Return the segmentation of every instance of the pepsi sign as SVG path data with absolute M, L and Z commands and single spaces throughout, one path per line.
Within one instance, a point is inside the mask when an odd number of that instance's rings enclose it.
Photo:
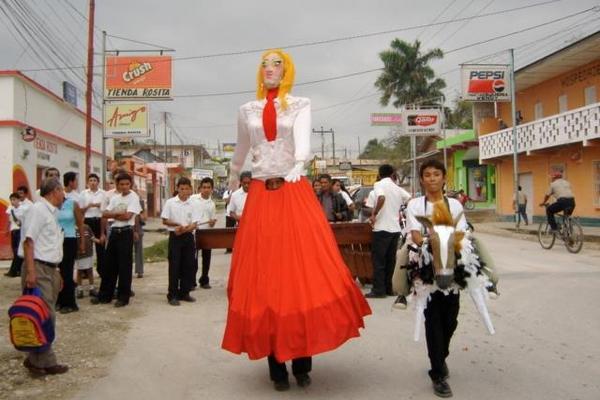
M 467 101 L 490 102 L 507 102 L 511 101 L 511 95 L 509 75 L 509 68 L 505 65 L 462 65 L 462 98 Z

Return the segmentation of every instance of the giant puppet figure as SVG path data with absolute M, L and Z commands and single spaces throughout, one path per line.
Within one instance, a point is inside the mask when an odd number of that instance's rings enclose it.
M 295 74 L 294 65 L 289 55 L 280 50 L 269 50 L 262 55 L 258 71 L 257 99 L 241 106 L 238 117 L 238 135 L 236 149 L 232 159 L 230 188 L 237 188 L 237 178 L 249 151 L 251 156 L 253 178 L 235 240 L 228 286 L 229 308 L 222 348 L 237 354 L 246 353 L 251 360 L 268 357 L 270 376 L 277 390 L 288 390 L 289 384 L 285 361 L 292 360 L 292 370 L 300 387 L 310 385 L 311 356 L 335 349 L 351 338 L 359 336 L 359 328 L 364 327 L 363 317 L 372 311 L 354 282 L 340 254 L 332 231 L 308 181 L 305 176 L 305 164 L 310 160 L 311 111 L 310 99 L 290 96 Z

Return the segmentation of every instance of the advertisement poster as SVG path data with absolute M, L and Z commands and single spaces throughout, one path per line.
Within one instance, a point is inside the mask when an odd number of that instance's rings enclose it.
M 440 111 L 437 109 L 417 109 L 413 110 L 404 110 L 403 115 L 405 123 L 405 135 L 426 136 L 436 136 L 441 134 L 441 130 Z
M 106 66 L 105 99 L 110 100 L 137 99 L 162 100 L 171 98 L 172 82 L 172 60 L 170 56 L 111 56 L 106 58 Z
M 104 121 L 106 138 L 126 138 L 149 137 L 149 131 L 148 104 L 140 103 L 115 103 L 105 105 L 105 112 Z
M 462 99 L 467 101 L 482 102 L 511 102 L 511 93 L 509 71 L 508 65 L 470 65 L 466 64 L 461 66 L 462 90 Z

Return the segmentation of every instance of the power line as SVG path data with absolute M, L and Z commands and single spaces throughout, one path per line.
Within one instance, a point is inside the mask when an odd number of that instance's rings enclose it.
M 107 34 L 107 37 L 110 37 L 134 43 L 150 46 L 158 48 L 163 50 L 167 50 L 174 51 L 174 49 L 168 48 L 164 46 L 151 43 L 132 39 L 120 36 L 115 35 Z
M 433 23 L 437 21 L 451 6 L 455 4 L 457 0 L 453 0 L 433 19 L 431 23 Z M 419 33 L 416 38 L 417 39 L 427 30 L 427 26 L 426 28 L 423 28 Z
M 503 14 L 541 6 L 561 1 L 563 0 L 549 0 L 532 4 L 483 14 L 476 16 L 471 16 L 436 22 L 427 24 L 423 24 L 400 28 L 388 30 L 348 36 L 330 39 L 278 46 L 280 48 L 288 49 L 313 46 L 333 43 L 358 39 L 372 37 L 418 29 L 450 23 L 459 22 L 476 18 L 481 18 Z M 252 49 L 240 51 L 217 53 L 204 55 L 181 57 L 175 57 L 171 59 L 174 61 L 183 61 L 214 58 L 250 54 L 263 52 L 274 47 L 266 47 L 264 48 Z M 22 72 L 32 72 L 39 71 L 39 69 L 27 69 Z
M 435 47 L 439 47 L 446 43 L 460 31 L 465 27 L 467 26 L 469 22 L 473 19 L 469 19 L 461 24 L 460 26 L 449 35 L 440 43 Z M 488 8 L 494 1 L 495 0 L 491 0 L 481 8 L 473 18 L 480 14 Z
M 470 0 L 470 2 L 465 6 L 458 11 L 452 18 L 453 19 L 457 17 L 463 13 L 475 0 Z M 429 41 L 433 40 L 433 38 L 437 36 L 440 32 L 444 30 L 448 24 L 449 23 L 446 23 L 432 35 L 429 39 Z

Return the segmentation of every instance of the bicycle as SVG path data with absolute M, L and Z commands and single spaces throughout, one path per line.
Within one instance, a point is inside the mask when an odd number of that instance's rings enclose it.
M 557 235 L 563 241 L 567 250 L 572 253 L 577 253 L 582 249 L 583 241 L 583 230 L 578 220 L 570 214 L 573 212 L 570 210 L 566 210 L 562 212 L 554 215 L 560 218 L 557 222 L 558 228 L 558 232 L 553 232 L 548 224 L 547 219 L 541 222 L 538 229 L 538 240 L 543 249 L 551 249 L 555 243 Z M 548 208 L 548 203 L 543 206 Z

